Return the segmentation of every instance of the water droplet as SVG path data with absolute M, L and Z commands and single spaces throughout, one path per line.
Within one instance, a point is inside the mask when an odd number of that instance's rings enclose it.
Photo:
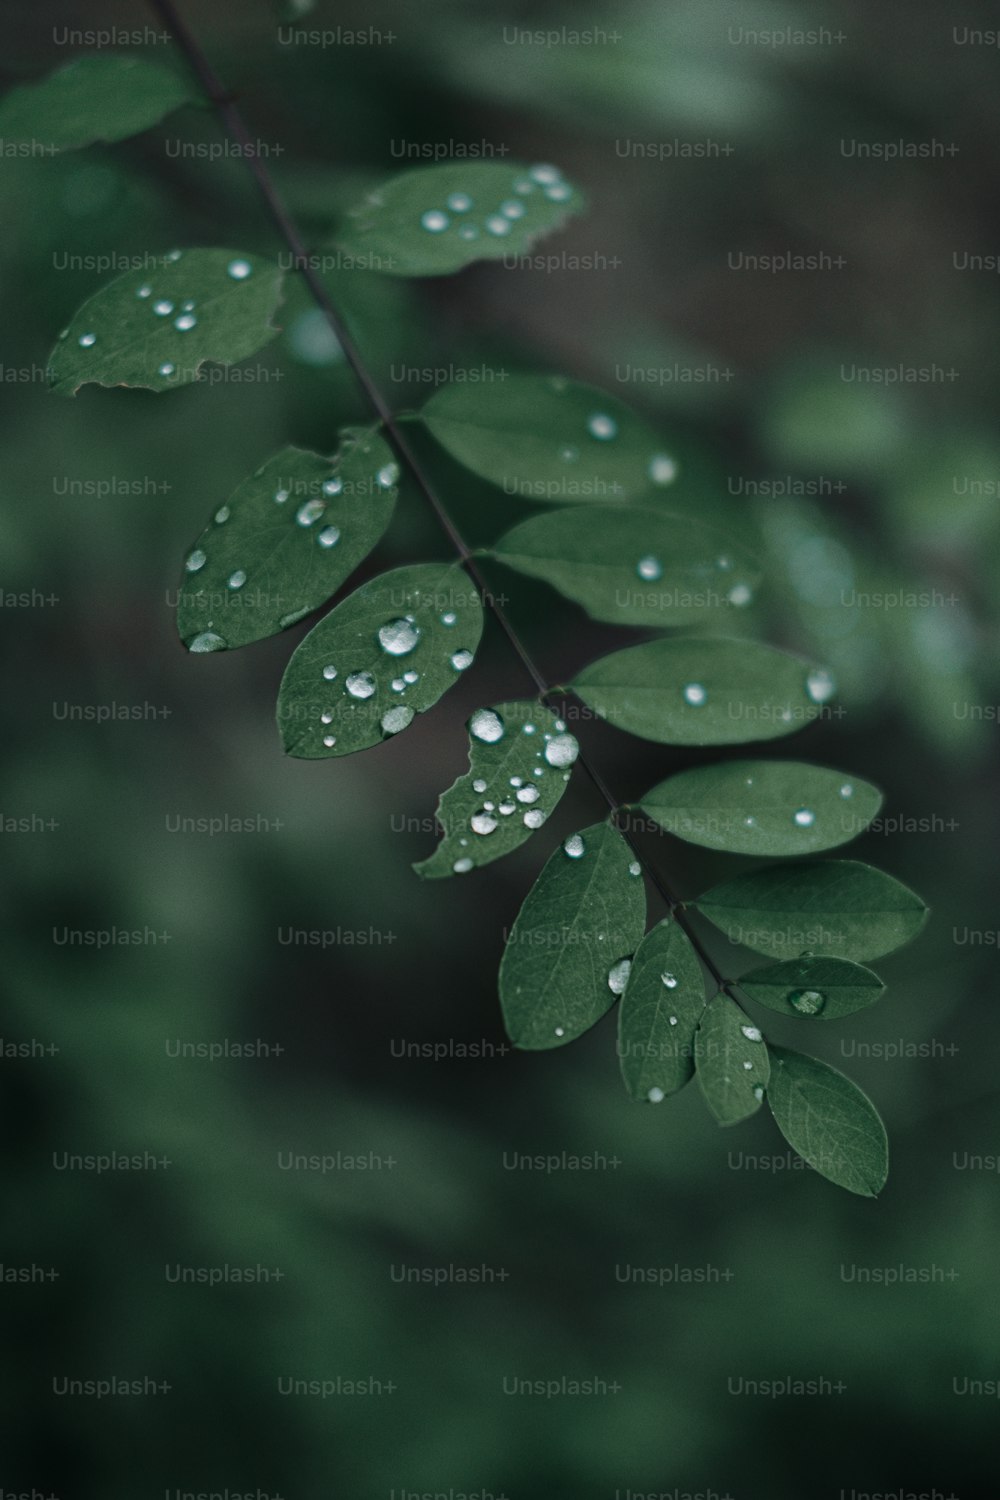
M 399 477 L 399 467 L 395 462 L 391 462 L 381 468 L 376 475 L 377 482 L 381 488 L 387 489 L 393 487 L 396 483 Z
M 520 194 L 527 195 L 534 191 L 535 185 L 529 178 L 520 178 L 515 181 L 514 190 Z
M 850 798 L 853 794 L 854 789 L 852 784 L 848 783 L 844 783 L 840 788 L 840 796 L 845 799 Z
M 635 877 L 640 876 L 642 872 L 642 867 L 639 861 L 632 861 L 629 866 L 629 874 Z
M 328 734 L 323 737 L 323 743 L 325 747 L 332 748 L 336 743 L 336 738 L 333 734 Z
M 535 829 L 541 826 L 546 820 L 547 814 L 543 811 L 539 809 L 531 809 L 523 815 L 523 822 L 525 826 L 531 829 Z
M 457 618 L 457 614 L 453 611 L 449 611 L 444 613 L 439 617 L 442 624 L 449 627 L 455 625 Z
M 453 873 L 463 874 L 469 872 L 473 867 L 473 860 L 468 857 L 462 857 L 453 863 Z
M 654 1104 L 662 1102 L 666 1096 L 662 1088 L 654 1086 L 649 1089 L 647 1096 L 648 1101 Z
M 197 321 L 194 315 L 190 313 L 185 313 L 175 318 L 173 326 L 179 331 L 188 331 L 196 326 Z
M 419 679 L 419 673 L 414 670 L 409 670 L 403 673 L 403 680 L 406 685 L 414 685 Z
M 274 501 L 279 504 L 283 504 L 287 501 L 290 492 L 286 489 L 280 488 L 275 492 Z
M 421 216 L 421 226 L 430 233 L 440 233 L 447 229 L 450 221 L 447 215 L 439 210 L 428 210 Z
M 305 527 L 311 526 L 325 511 L 325 503 L 317 497 L 304 502 L 299 508 L 296 514 L 296 520 L 299 525 Z
M 196 304 L 194 300 L 187 300 L 182 303 L 181 308 L 182 312 L 190 312 L 195 308 Z
M 516 795 L 517 801 L 523 804 L 532 804 L 538 801 L 540 796 L 540 791 L 535 785 L 531 784 L 518 788 Z
M 469 241 L 477 239 L 479 236 L 478 226 L 468 223 L 460 226 L 458 233 L 460 238 Z
M 756 819 L 751 815 L 747 815 L 743 820 L 745 827 L 756 827 Z
M 533 723 L 528 723 L 523 726 L 523 733 L 526 735 L 533 735 L 536 731 L 536 727 Z
M 826 998 L 822 992 L 814 989 L 798 989 L 790 992 L 787 998 L 790 1005 L 797 1012 L 804 1015 L 815 1015 L 820 1013 L 825 1006 Z
M 524 204 L 517 200 L 505 200 L 500 207 L 500 213 L 505 217 L 511 220 L 516 220 L 524 216 L 526 210 Z
M 322 711 L 320 718 L 322 724 L 328 724 L 332 722 L 334 717 L 333 711 L 329 709 Z
M 336 526 L 328 525 L 321 530 L 317 536 L 317 541 L 320 547 L 327 549 L 334 547 L 339 541 L 341 534 L 340 530 Z
M 730 571 L 733 566 L 733 560 L 727 556 L 723 555 L 716 558 L 716 566 L 722 571 Z
M 678 1023 L 678 1018 L 676 1015 L 672 1015 L 668 1018 L 670 1026 L 676 1026 Z
M 794 813 L 793 818 L 796 825 L 803 828 L 810 827 L 815 823 L 816 817 L 815 812 L 810 809 L 804 808 L 800 808 Z
M 736 607 L 744 607 L 748 605 L 752 602 L 752 591 L 748 585 L 741 583 L 733 586 L 730 590 L 727 596 L 730 604 Z
M 483 836 L 491 834 L 498 827 L 498 821 L 489 811 L 485 809 L 472 815 L 470 825 L 474 832 Z
M 171 362 L 165 362 L 159 366 L 158 373 L 164 377 L 168 377 L 174 374 L 175 370 L 175 365 Z
M 498 811 L 506 817 L 515 812 L 516 808 L 515 802 L 508 800 L 504 800 L 499 805 Z
M 474 657 L 471 651 L 463 649 L 452 654 L 450 660 L 452 667 L 457 671 L 464 671 L 472 664 Z
M 474 713 L 469 722 L 469 731 L 472 737 L 486 743 L 494 743 L 500 740 L 505 732 L 505 726 L 500 716 L 491 709 L 480 708 Z
M 478 778 L 473 781 L 473 789 L 478 793 L 485 792 L 488 784 L 486 780 L 482 778 Z
M 240 588 L 245 584 L 247 576 L 244 570 L 235 570 L 229 577 L 227 581 L 229 588 L 236 590 Z
M 808 673 L 806 679 L 806 690 L 809 697 L 815 704 L 823 704 L 833 697 L 836 691 L 836 683 L 832 674 L 827 669 L 815 668 Z
M 487 232 L 495 236 L 504 236 L 509 234 L 512 226 L 510 220 L 500 215 L 492 215 L 486 219 L 485 225 Z
M 473 200 L 469 195 L 463 192 L 454 192 L 448 196 L 446 201 L 448 207 L 457 213 L 463 213 L 469 211 L 473 205 Z
M 572 190 L 569 184 L 560 182 L 547 186 L 544 190 L 544 195 L 548 200 L 556 202 L 563 202 L 568 200 L 572 194 Z
M 382 717 L 380 722 L 383 732 L 390 735 L 397 734 L 408 726 L 416 715 L 413 708 L 404 704 L 391 707 Z
M 638 576 L 647 581 L 655 581 L 661 578 L 663 573 L 663 566 L 659 559 L 652 555 L 647 555 L 639 560 L 636 569 Z
M 619 995 L 623 993 L 626 987 L 631 969 L 631 959 L 623 959 L 614 965 L 608 973 L 608 986 L 614 994 Z
M 407 618 L 397 618 L 383 625 L 377 633 L 378 640 L 383 650 L 392 656 L 397 657 L 403 656 L 413 651 L 418 644 L 420 633 L 416 626 Z
M 692 706 L 703 706 L 707 699 L 707 692 L 704 686 L 699 683 L 690 683 L 685 686 L 683 690 L 683 695 L 685 702 Z
M 764 1096 L 764 1089 L 762 1085 L 756 1085 L 753 1089 L 753 1096 L 759 1101 L 763 1100 Z
M 141 299 L 147 299 L 151 294 L 152 289 L 148 284 L 144 284 L 137 289 L 136 296 Z
M 89 332 L 79 336 L 78 342 L 81 347 L 87 348 L 93 346 L 96 342 L 96 334 Z
M 554 1029 L 554 1033 L 557 1037 L 561 1037 L 565 1035 L 565 1028 L 557 1025 Z
M 534 182 L 544 186 L 557 183 L 561 177 L 560 169 L 550 164 L 542 163 L 533 165 L 528 172 L 530 177 Z
M 322 483 L 321 487 L 323 495 L 331 498 L 342 492 L 343 488 L 343 482 L 341 478 L 337 476 L 333 476 Z
M 336 667 L 332 664 L 328 664 L 323 667 L 322 672 L 323 678 L 327 680 L 332 680 L 336 678 L 338 674 Z
M 571 445 L 562 448 L 560 451 L 560 459 L 565 462 L 576 462 L 579 458 L 579 449 Z
M 610 416 L 604 413 L 594 413 L 587 419 L 587 429 L 591 436 L 598 440 L 605 441 L 611 440 L 617 435 L 618 429 L 616 421 Z
M 182 253 L 179 249 L 174 249 L 167 253 L 165 258 L 168 262 L 175 263 L 181 259 Z
M 649 477 L 652 482 L 659 485 L 666 485 L 674 481 L 677 474 L 677 465 L 673 458 L 666 454 L 655 454 L 650 462 L 648 472 Z
M 661 980 L 665 987 L 669 989 L 673 989 L 677 987 L 678 981 L 675 975 L 672 972 L 666 971 L 661 974 Z
M 226 641 L 219 635 L 210 631 L 205 631 L 196 636 L 190 643 L 188 648 L 191 653 L 205 653 L 226 648 Z
M 564 841 L 563 850 L 568 857 L 575 859 L 582 857 L 585 852 L 585 844 L 581 835 L 577 834 L 573 834 Z
M 744 1070 L 752 1070 L 754 1064 L 750 1061 L 744 1061 L 743 1066 Z
M 544 758 L 549 766 L 561 768 L 572 765 L 576 760 L 579 754 L 579 746 L 575 737 L 570 734 L 561 734 L 553 736 L 545 745 Z
M 227 273 L 230 278 L 238 281 L 246 279 L 251 275 L 252 269 L 251 264 L 245 259 L 239 258 L 231 261 L 227 267 Z
M 231 512 L 228 505 L 223 505 L 215 514 L 214 519 L 216 524 L 222 525 L 228 520 Z
M 345 685 L 348 694 L 356 699 L 367 699 L 374 695 L 377 687 L 376 680 L 370 672 L 360 671 L 351 674 L 347 677 Z
M 166 299 L 160 299 L 151 305 L 155 315 L 162 317 L 170 316 L 174 309 L 174 303 Z
M 748 1040 L 752 1042 L 758 1043 L 763 1041 L 763 1035 L 759 1028 L 751 1024 L 742 1024 L 740 1029 L 744 1037 Z
M 187 571 L 191 573 L 198 572 L 205 564 L 206 560 L 206 553 L 200 549 L 195 549 L 188 555 L 185 565 Z

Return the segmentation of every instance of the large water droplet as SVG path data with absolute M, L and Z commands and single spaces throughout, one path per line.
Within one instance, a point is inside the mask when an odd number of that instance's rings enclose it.
M 594 413 L 587 419 L 587 429 L 591 436 L 598 440 L 605 441 L 611 440 L 617 435 L 618 429 L 616 421 L 609 415 L 604 413 Z
M 160 299 L 151 305 L 155 315 L 162 317 L 170 316 L 174 309 L 174 303 L 167 299 Z
M 463 671 L 472 665 L 474 658 L 473 653 L 465 648 L 452 654 L 450 660 L 452 667 L 457 671 Z
M 402 704 L 390 708 L 382 717 L 380 722 L 383 732 L 389 735 L 397 734 L 408 726 L 412 721 L 415 715 L 414 709 L 408 705 Z
M 191 313 L 183 313 L 174 320 L 173 326 L 179 331 L 188 331 L 196 326 L 197 320 L 195 316 Z
M 403 673 L 403 680 L 406 685 L 414 685 L 419 679 L 419 673 L 414 670 L 409 670 Z
M 655 454 L 651 460 L 648 471 L 649 477 L 652 482 L 659 485 L 667 485 L 675 479 L 677 474 L 677 465 L 673 458 L 665 454 Z
M 486 780 L 482 778 L 478 778 L 473 781 L 473 789 L 478 793 L 485 792 L 488 784 Z
M 303 527 L 311 526 L 325 511 L 325 503 L 316 497 L 305 502 L 298 510 L 296 514 L 296 522 Z
M 453 873 L 463 874 L 469 872 L 473 867 L 473 860 L 468 857 L 462 857 L 455 861 L 453 865 Z
M 187 571 L 193 573 L 198 571 L 204 566 L 207 559 L 204 551 L 200 549 L 195 549 L 188 555 L 185 565 Z
M 439 210 L 428 210 L 421 216 L 421 225 L 427 231 L 433 233 L 441 233 L 447 229 L 450 221 L 447 215 Z
M 229 577 L 227 581 L 230 588 L 236 590 L 240 589 L 245 584 L 247 576 L 245 570 L 235 570 Z
M 221 525 L 228 521 L 230 514 L 230 506 L 224 505 L 217 510 L 214 516 L 215 523 Z
M 413 651 L 418 643 L 421 634 L 415 624 L 406 618 L 397 618 L 381 626 L 378 632 L 378 641 L 384 651 L 395 657 L 403 656 Z
M 399 467 L 394 461 L 381 467 L 376 476 L 377 482 L 381 488 L 388 489 L 395 485 L 399 477 Z
M 703 706 L 707 699 L 707 692 L 704 686 L 699 683 L 690 683 L 685 686 L 683 690 L 683 695 L 685 702 L 692 706 Z
M 367 699 L 375 694 L 377 686 L 374 676 L 369 671 L 361 671 L 350 674 L 347 678 L 345 685 L 349 695 L 356 699 Z
M 740 1029 L 744 1037 L 748 1040 L 752 1042 L 758 1043 L 763 1041 L 763 1036 L 761 1030 L 753 1024 L 742 1024 Z
M 826 998 L 822 992 L 814 989 L 798 989 L 790 992 L 787 998 L 789 1003 L 794 1010 L 803 1015 L 815 1015 L 820 1013 L 825 1006 Z
M 333 734 L 328 734 L 323 737 L 323 743 L 326 748 L 332 748 L 336 743 L 336 738 Z
M 582 857 L 585 852 L 585 842 L 580 834 L 573 834 L 564 841 L 563 850 L 568 857 L 575 859 Z
M 516 800 L 523 804 L 532 804 L 538 801 L 540 796 L 540 791 L 535 785 L 530 784 L 520 787 L 516 792 Z
M 623 993 L 627 984 L 632 965 L 631 960 L 626 958 L 621 960 L 612 967 L 608 975 L 608 986 L 614 994 L 619 995 Z
M 654 1086 L 648 1090 L 647 1098 L 650 1103 L 657 1104 L 663 1101 L 666 1096 L 662 1088 Z
M 547 740 L 544 749 L 544 758 L 549 766 L 561 768 L 572 765 L 576 760 L 579 754 L 579 746 L 575 737 L 570 734 L 558 734 Z
M 516 811 L 516 803 L 508 799 L 500 802 L 498 810 L 503 816 L 508 816 L 512 814 Z
M 475 711 L 469 722 L 469 731 L 472 737 L 485 743 L 494 743 L 500 740 L 505 732 L 505 726 L 500 716 L 492 710 L 482 708 Z
M 675 975 L 669 971 L 664 971 L 661 975 L 661 980 L 664 986 L 669 989 L 673 989 L 677 987 L 678 981 Z
M 806 679 L 806 691 L 811 700 L 817 704 L 823 704 L 833 697 L 836 691 L 836 683 L 832 674 L 827 669 L 815 668 L 808 673 Z
M 565 1034 L 565 1028 L 561 1026 L 556 1026 L 554 1029 L 554 1035 L 558 1037 L 563 1037 Z
M 629 872 L 630 876 L 637 877 L 641 875 L 642 871 L 642 867 L 639 861 L 631 861 L 629 867 Z
M 319 546 L 325 549 L 329 549 L 335 546 L 339 541 L 341 534 L 340 530 L 336 526 L 328 525 L 320 530 L 316 539 Z
M 332 498 L 342 492 L 343 488 L 343 480 L 336 475 L 324 481 L 321 487 L 323 495 Z
M 96 342 L 96 335 L 91 332 L 81 334 L 78 340 L 79 345 L 85 348 L 93 346 Z
M 158 373 L 163 377 L 169 377 L 173 375 L 176 367 L 172 362 L 164 362 L 159 366 Z
M 246 279 L 251 275 L 252 269 L 251 264 L 245 259 L 239 258 L 231 261 L 227 267 L 227 273 L 230 278 L 238 281 Z
M 733 586 L 729 591 L 727 597 L 730 604 L 739 608 L 748 606 L 752 601 L 752 590 L 748 585 L 741 583 Z
M 336 678 L 338 674 L 336 667 L 332 664 L 328 664 L 323 667 L 322 672 L 324 679 L 328 680 L 332 680 Z
M 652 555 L 646 555 L 640 559 L 637 564 L 636 571 L 639 577 L 647 581 L 655 581 L 661 578 L 663 574 L 663 566 L 659 559 Z
M 205 631 L 196 636 L 190 643 L 188 648 L 191 653 L 202 653 L 225 649 L 226 643 L 223 637 L 211 631 Z
M 816 813 L 810 809 L 804 808 L 800 808 L 794 813 L 793 818 L 796 825 L 803 828 L 811 827 L 816 821 Z
M 498 820 L 489 811 L 483 810 L 471 815 L 470 826 L 474 832 L 483 836 L 491 834 L 498 827 Z
M 539 809 L 532 809 L 524 813 L 523 818 L 523 822 L 525 826 L 531 829 L 535 829 L 543 825 L 546 820 L 547 814 L 543 811 Z

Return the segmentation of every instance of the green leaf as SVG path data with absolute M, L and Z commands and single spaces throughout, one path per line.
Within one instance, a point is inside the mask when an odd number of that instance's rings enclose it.
M 736 854 L 771 856 L 812 853 L 840 845 L 857 836 L 878 812 L 883 798 L 875 787 L 857 777 L 799 762 L 743 760 L 688 770 L 665 780 L 642 798 L 641 806 L 662 828 L 687 842 Z
M 619 1013 L 618 1052 L 622 1076 L 630 1096 L 637 1101 L 656 1103 L 681 1089 L 694 1074 L 694 1037 L 705 1008 L 705 982 L 700 963 L 688 938 L 675 920 L 667 917 L 645 936 L 635 955 Z
M 440 796 L 436 819 L 445 834 L 433 855 L 412 867 L 423 878 L 434 879 L 465 873 L 495 860 L 519 847 L 544 823 L 561 798 L 571 774 L 569 768 L 579 754 L 576 740 L 549 709 L 533 701 L 512 701 L 475 712 L 469 722 L 469 771 Z
M 330 598 L 372 550 L 388 527 L 396 500 L 398 470 L 388 445 L 374 433 L 348 430 L 334 459 L 293 447 L 286 447 L 240 484 L 189 553 L 179 595 L 177 622 L 179 635 L 190 651 L 230 649 L 266 638 L 290 626 Z
M 695 1037 L 695 1058 L 698 1081 L 709 1108 L 720 1125 L 734 1124 L 750 1116 L 760 1108 L 770 1073 L 768 1049 L 761 1032 L 728 995 L 720 991 L 707 1007 Z
M 594 388 L 559 377 L 514 374 L 499 385 L 452 384 L 437 390 L 419 414 L 430 432 L 457 462 L 514 496 L 548 502 L 576 501 L 589 502 L 624 501 L 651 493 L 660 475 L 673 477 L 673 465 L 644 421 L 616 398 Z
M 748 604 L 760 575 L 754 562 L 718 534 L 680 517 L 649 508 L 594 506 L 584 511 L 566 508 L 533 517 L 510 530 L 492 549 L 492 556 L 519 572 L 546 582 L 585 609 L 592 618 L 610 623 L 658 628 L 684 624 L 709 614 Z
M 185 103 L 202 101 L 191 85 L 173 67 L 132 54 L 94 53 L 78 57 L 40 81 L 11 89 L 0 101 L 0 139 L 33 143 L 40 150 L 50 153 L 80 148 L 99 141 L 114 142 L 142 132 Z
M 282 271 L 264 259 L 222 248 L 170 252 L 156 270 L 129 271 L 106 285 L 83 304 L 53 350 L 48 366 L 52 388 L 70 396 L 86 384 L 136 386 L 161 391 L 206 378 L 199 373 L 206 361 L 227 365 L 244 359 L 270 341 L 279 330 L 270 321 L 281 300 Z
M 794 732 L 820 713 L 814 693 L 821 676 L 808 663 L 755 641 L 717 638 L 659 639 L 619 651 L 590 664 L 571 684 L 572 691 L 599 715 L 620 729 L 659 743 L 701 745 L 736 743 L 774 738 Z
M 641 874 L 622 835 L 605 822 L 573 835 L 551 856 L 525 900 L 506 945 L 498 979 L 506 1029 L 515 1046 L 533 1051 L 566 1045 L 595 1024 L 613 1005 L 623 980 L 622 962 L 633 954 L 642 939 L 645 920 L 645 895 Z
M 347 755 L 377 744 L 406 728 L 415 715 L 431 708 L 471 663 L 482 632 L 482 605 L 461 565 L 436 563 L 408 566 L 382 574 L 347 597 L 312 629 L 295 651 L 284 674 L 278 699 L 278 723 L 286 753 L 310 759 Z
M 844 959 L 825 957 L 804 957 L 754 969 L 739 980 L 739 986 L 750 998 L 781 1014 L 830 1020 L 838 1019 L 874 1004 L 884 992 L 885 985 L 878 975 L 864 966 Z
M 730 942 L 769 955 L 788 959 L 805 953 L 866 961 L 887 954 L 913 939 L 924 925 L 928 909 L 917 895 L 890 875 L 858 861 L 827 861 L 780 865 L 737 877 L 710 890 L 693 904 L 729 937 Z
M 884 1125 L 868 1097 L 843 1074 L 817 1059 L 784 1048 L 772 1047 L 772 1076 L 767 1092 L 768 1104 L 785 1139 L 820 1175 L 851 1192 L 874 1198 L 885 1184 L 888 1173 L 888 1143 Z
M 454 161 L 410 169 L 381 184 L 350 212 L 335 237 L 335 244 L 372 270 L 399 276 L 433 276 L 450 274 L 475 261 L 522 256 L 537 239 L 553 231 L 584 208 L 584 196 L 553 167 L 489 161 Z

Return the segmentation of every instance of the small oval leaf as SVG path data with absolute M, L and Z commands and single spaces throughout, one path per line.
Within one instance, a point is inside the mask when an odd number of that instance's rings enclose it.
M 500 994 L 507 1033 L 517 1047 L 537 1051 L 567 1044 L 589 1029 L 612 1007 L 620 990 L 622 961 L 631 958 L 642 938 L 645 921 L 645 893 L 641 875 L 632 873 L 633 856 L 620 832 L 603 822 L 570 837 L 549 859 L 528 895 L 507 940 L 499 975 Z
M 340 588 L 382 537 L 389 524 L 395 503 L 398 470 L 388 445 L 373 432 L 348 431 L 334 459 L 293 447 L 286 447 L 239 485 L 189 552 L 179 594 L 177 621 L 179 635 L 189 649 L 201 650 L 205 634 L 215 637 L 214 649 L 231 649 L 269 637 L 321 606 Z
M 709 1108 L 720 1125 L 731 1125 L 748 1117 L 760 1109 L 770 1072 L 768 1049 L 761 1032 L 727 994 L 719 992 L 707 1007 L 695 1037 L 695 1058 L 698 1081 Z
M 227 365 L 244 359 L 270 341 L 280 330 L 270 321 L 281 300 L 282 271 L 261 257 L 223 249 L 171 251 L 156 270 L 127 271 L 90 297 L 76 313 L 51 354 L 48 368 L 53 391 L 71 396 L 85 384 L 137 387 L 163 391 L 199 380 L 205 362 Z
M 472 262 L 520 256 L 539 238 L 555 230 L 584 207 L 583 195 L 552 166 L 482 161 L 456 161 L 414 168 L 395 176 L 371 191 L 348 215 L 333 242 L 371 270 L 399 276 L 433 276 L 454 273 Z
M 278 698 L 278 723 L 286 753 L 308 759 L 342 756 L 371 747 L 407 728 L 414 716 L 432 707 L 470 664 L 482 632 L 482 605 L 461 565 L 437 563 L 404 567 L 382 574 L 347 597 L 312 629 L 295 651 L 284 674 Z
M 780 865 L 739 876 L 710 890 L 694 903 L 699 911 L 728 935 L 730 942 L 769 955 L 787 959 L 805 954 L 867 960 L 883 956 L 915 938 L 924 924 L 928 910 L 919 896 L 887 873 L 857 861 L 827 861 Z
M 560 377 L 537 375 L 512 375 L 500 385 L 451 384 L 436 391 L 419 415 L 434 437 L 456 461 L 509 494 L 545 502 L 616 502 L 654 493 L 659 475 L 674 471 L 655 436 L 645 422 L 620 400 L 595 388 Z
M 822 1176 L 853 1193 L 874 1198 L 886 1183 L 888 1172 L 888 1143 L 884 1125 L 869 1098 L 843 1074 L 817 1059 L 776 1046 L 772 1050 L 772 1074 L 766 1096 L 774 1118 L 786 1140 L 800 1156 Z
M 825 1020 L 834 1020 L 854 1013 L 875 1003 L 885 991 L 885 985 L 879 976 L 865 966 L 848 960 L 828 957 L 805 957 L 755 969 L 739 979 L 739 986 L 748 997 L 781 1014 Z
M 659 743 L 701 745 L 736 743 L 776 738 L 796 731 L 821 713 L 807 685 L 814 678 L 808 663 L 755 641 L 714 638 L 659 639 L 616 652 L 586 667 L 571 684 L 572 690 L 598 715 L 622 730 Z
M 717 533 L 680 517 L 648 507 L 593 506 L 582 512 L 571 507 L 533 517 L 510 530 L 494 547 L 492 556 L 523 574 L 543 580 L 580 605 L 597 621 L 654 628 L 675 626 L 750 603 L 760 575 L 756 563 Z
M 578 752 L 576 739 L 566 732 L 565 725 L 546 706 L 522 699 L 479 710 L 469 720 L 469 771 L 440 796 L 436 818 L 444 836 L 432 856 L 413 866 L 416 873 L 429 880 L 463 873 L 491 862 L 521 846 L 544 823 L 562 797 Z
M 114 142 L 142 132 L 179 107 L 199 99 L 189 82 L 169 65 L 132 54 L 94 53 L 80 56 L 38 82 L 12 88 L 0 101 L 0 137 L 5 141 L 30 142 L 49 152 L 77 149 L 98 141 Z
M 630 1096 L 637 1101 L 656 1103 L 681 1089 L 694 1074 L 694 1038 L 705 1008 L 705 979 L 698 959 L 688 938 L 675 920 L 667 917 L 645 936 L 635 955 L 619 1013 L 618 1052 L 622 1076 Z
M 883 796 L 873 785 L 854 776 L 799 762 L 742 760 L 690 769 L 665 780 L 644 796 L 640 805 L 663 829 L 692 844 L 737 854 L 767 856 L 808 854 L 840 845 L 857 836 L 877 813 Z

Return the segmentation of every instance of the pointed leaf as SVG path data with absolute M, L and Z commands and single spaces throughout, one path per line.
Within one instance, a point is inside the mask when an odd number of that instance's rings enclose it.
M 637 1101 L 656 1103 L 681 1089 L 694 1074 L 694 1037 L 705 1008 L 705 978 L 693 947 L 676 921 L 667 917 L 645 936 L 635 955 L 619 1013 L 618 1051 L 622 1075 L 629 1094 Z
M 300 758 L 336 757 L 368 748 L 408 727 L 414 716 L 431 708 L 471 663 L 482 632 L 482 606 L 461 565 L 437 563 L 404 567 L 385 573 L 358 589 L 322 619 L 297 647 L 284 674 L 278 699 L 278 723 L 286 752 Z
M 469 722 L 469 769 L 440 798 L 436 818 L 445 835 L 433 855 L 412 867 L 423 878 L 434 879 L 465 873 L 495 860 L 519 847 L 543 824 L 560 800 L 578 752 L 577 741 L 549 709 L 532 701 L 513 701 L 475 712 Z
M 884 992 L 886 986 L 876 973 L 862 965 L 847 960 L 828 957 L 805 957 L 755 969 L 739 979 L 739 986 L 750 998 L 782 1014 L 826 1020 L 838 1019 L 874 1004 Z
M 730 942 L 784 959 L 807 953 L 865 961 L 882 956 L 912 940 L 924 925 L 928 909 L 917 895 L 890 875 L 855 860 L 784 864 L 737 877 L 710 890 L 693 904 L 730 938 Z
M 335 458 L 287 446 L 239 485 L 189 552 L 179 594 L 177 622 L 179 635 L 190 651 L 230 649 L 264 639 L 293 624 L 330 599 L 374 547 L 387 529 L 395 505 L 397 468 L 388 445 L 373 432 L 347 431 Z
M 40 81 L 11 89 L 0 101 L 0 138 L 6 141 L 30 142 L 48 152 L 77 149 L 98 141 L 114 142 L 142 132 L 185 103 L 200 101 L 191 84 L 170 66 L 132 54 L 94 53 L 78 57 Z
M 804 763 L 755 760 L 742 760 L 688 770 L 665 780 L 643 797 L 641 807 L 665 830 L 690 843 L 738 854 L 769 856 L 812 853 L 842 844 L 857 836 L 878 812 L 883 796 L 874 786 L 856 777 Z
M 225 365 L 244 359 L 270 341 L 279 330 L 270 321 L 281 299 L 282 271 L 264 259 L 222 248 L 170 252 L 156 270 L 129 271 L 106 285 L 83 304 L 53 350 L 49 363 L 51 385 L 58 394 L 74 395 L 84 384 L 137 386 L 162 391 L 199 380 L 201 367 L 208 361 Z
M 760 575 L 755 563 L 718 534 L 681 517 L 650 508 L 597 505 L 582 511 L 569 507 L 533 517 L 510 530 L 494 547 L 493 556 L 520 573 L 543 580 L 582 606 L 592 618 L 610 623 L 658 628 L 684 624 L 712 613 L 748 604 Z
M 614 396 L 561 377 L 515 374 L 499 385 L 452 384 L 438 389 L 419 414 L 431 433 L 453 458 L 481 477 L 522 498 L 552 502 L 576 501 L 591 502 L 625 501 L 639 495 L 651 496 L 660 475 L 673 477 L 673 467 L 646 423 Z
M 642 938 L 645 921 L 645 894 L 641 875 L 622 834 L 604 822 L 571 837 L 550 857 L 525 901 L 507 941 L 498 979 L 507 1034 L 517 1047 L 536 1050 L 568 1044 L 596 1023 L 614 1005 L 621 981 L 621 962 L 633 954 Z
M 720 991 L 708 1006 L 695 1037 L 695 1054 L 698 1082 L 711 1111 L 720 1125 L 735 1124 L 760 1109 L 770 1072 L 767 1046 L 760 1031 L 729 996 Z
M 571 685 L 573 691 L 600 716 L 621 729 L 658 743 L 702 745 L 735 743 L 779 737 L 798 730 L 821 712 L 807 685 L 819 679 L 806 662 L 755 641 L 714 638 L 659 639 L 613 653 L 586 667 Z
M 869 1098 L 843 1074 L 817 1059 L 776 1046 L 772 1050 L 772 1072 L 766 1098 L 782 1134 L 797 1153 L 822 1176 L 853 1193 L 874 1198 L 884 1187 L 888 1173 L 888 1143 L 884 1125 Z
M 373 271 L 402 276 L 432 276 L 450 274 L 475 261 L 522 256 L 537 239 L 556 229 L 585 206 L 583 196 L 553 167 L 479 160 L 450 162 L 414 168 L 397 175 L 367 194 L 366 199 L 351 211 L 335 237 L 335 244 Z

